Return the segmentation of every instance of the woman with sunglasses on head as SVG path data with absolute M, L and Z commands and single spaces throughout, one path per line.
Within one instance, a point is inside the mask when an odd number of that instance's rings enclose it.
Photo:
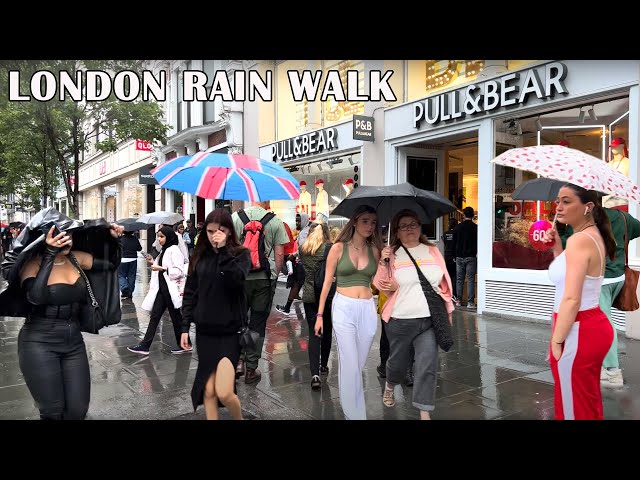
M 444 303 L 451 324 L 454 307 L 452 300 L 452 285 L 445 261 L 437 246 L 429 241 L 422 233 L 420 220 L 415 211 L 403 210 L 395 215 L 391 222 L 391 245 L 383 249 L 374 284 L 377 288 L 388 296 L 381 315 L 386 324 L 385 328 L 390 347 L 390 352 L 386 367 L 386 382 L 382 403 L 389 408 L 395 406 L 394 387 L 402 382 L 411 361 L 410 352 L 413 346 L 414 356 L 414 378 L 412 404 L 419 409 L 421 420 L 430 420 L 430 412 L 435 409 L 436 378 L 438 363 L 438 347 L 432 323 L 433 318 L 429 303 L 424 293 L 417 267 Z
M 332 302 L 332 321 L 339 353 L 339 387 L 341 404 L 346 420 L 366 420 L 366 413 L 362 374 L 377 328 L 377 313 L 370 285 L 380 258 L 381 241 L 378 227 L 376 210 L 369 206 L 360 206 L 355 211 L 351 218 L 339 234 L 327 257 L 324 282 L 319 301 L 315 332 L 319 337 L 323 332 L 323 318 L 325 305 L 335 276 L 337 280 L 335 295 Z

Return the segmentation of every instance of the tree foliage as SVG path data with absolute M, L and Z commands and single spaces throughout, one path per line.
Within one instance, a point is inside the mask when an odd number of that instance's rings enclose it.
M 163 113 L 160 105 L 151 101 L 122 102 L 113 95 L 102 101 L 85 101 L 86 86 L 83 81 L 83 100 L 78 102 L 68 99 L 60 102 L 59 95 L 48 101 L 19 101 L 9 102 L 9 71 L 20 71 L 20 93 L 25 94 L 31 91 L 31 78 L 35 72 L 47 70 L 59 78 L 59 72 L 67 71 L 73 79 L 78 71 L 97 70 L 114 73 L 123 69 L 142 72 L 141 61 L 69 60 L 20 61 L 0 61 L 0 191 L 24 191 L 34 203 L 41 197 L 46 197 L 52 193 L 52 185 L 58 185 L 61 179 L 66 188 L 68 201 L 74 216 L 78 216 L 78 186 L 79 168 L 85 151 L 93 144 L 98 152 L 115 152 L 122 141 L 136 139 L 165 143 L 168 127 L 163 121 Z

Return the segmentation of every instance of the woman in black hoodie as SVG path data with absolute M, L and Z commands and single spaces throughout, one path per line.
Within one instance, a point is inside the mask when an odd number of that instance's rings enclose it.
M 223 208 L 212 211 L 206 218 L 203 230 L 204 235 L 196 245 L 190 264 L 183 300 L 182 346 L 188 345 L 188 334 L 191 322 L 196 324 L 196 345 L 199 362 L 191 394 L 194 408 L 204 403 L 206 419 L 218 420 L 218 406 L 226 406 L 234 419 L 242 419 L 241 409 L 235 386 L 235 371 L 240 356 L 239 331 L 246 320 L 248 310 L 244 288 L 245 281 L 251 267 L 251 259 L 249 250 L 240 245 L 237 239 L 231 215 Z

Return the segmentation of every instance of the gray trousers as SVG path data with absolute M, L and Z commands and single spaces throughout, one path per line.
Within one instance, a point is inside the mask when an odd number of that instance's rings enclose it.
M 456 257 L 456 291 L 458 299 L 462 299 L 465 276 L 467 277 L 467 302 L 475 302 L 475 279 L 477 268 L 477 257 Z
M 387 383 L 394 386 L 403 382 L 410 362 L 410 346 L 414 348 L 414 379 L 412 405 L 421 410 L 431 411 L 435 409 L 436 379 L 438 364 L 438 348 L 431 322 L 431 317 L 408 319 L 398 319 L 392 317 L 385 327 L 390 347 L 390 354 L 386 367 Z

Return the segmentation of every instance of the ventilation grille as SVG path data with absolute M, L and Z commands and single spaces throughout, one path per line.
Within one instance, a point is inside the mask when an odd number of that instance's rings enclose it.
M 485 311 L 517 316 L 521 316 L 550 321 L 552 316 L 555 291 L 555 287 L 548 285 L 540 285 L 486 280 Z M 624 331 L 626 327 L 626 320 L 625 313 L 613 308 L 612 313 L 613 322 L 616 329 Z

